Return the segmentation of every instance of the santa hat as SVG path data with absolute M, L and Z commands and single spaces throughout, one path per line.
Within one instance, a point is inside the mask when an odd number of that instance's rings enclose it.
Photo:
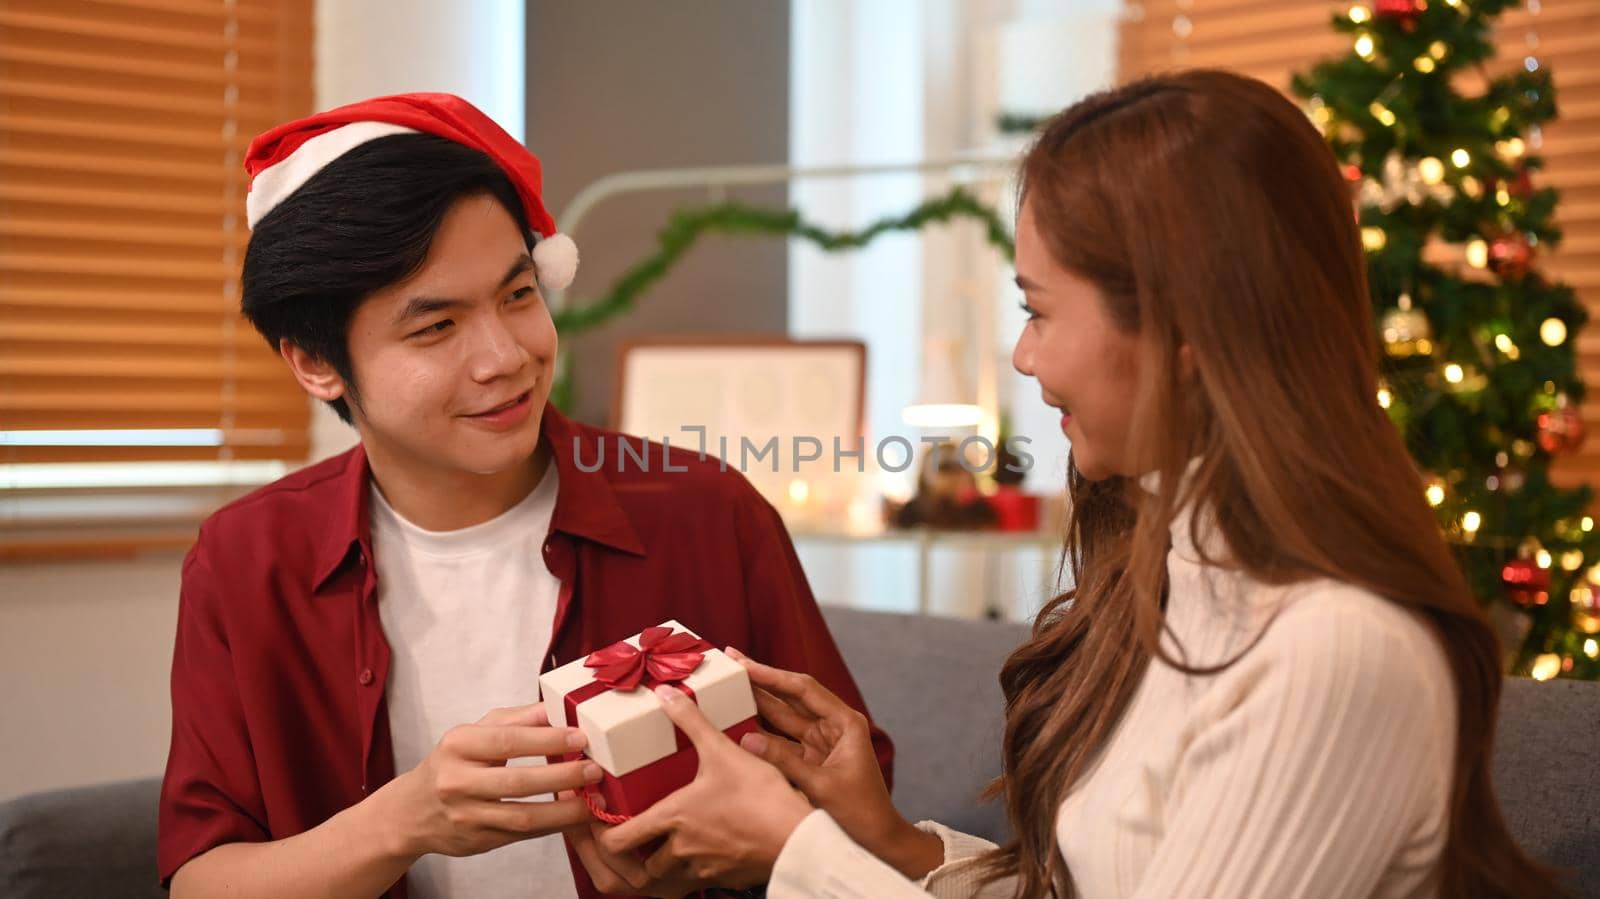
M 352 149 L 374 139 L 399 133 L 424 133 L 443 137 L 485 153 L 503 170 L 521 198 L 529 226 L 540 236 L 532 253 L 541 286 L 561 290 L 572 282 L 578 263 L 577 247 L 569 237 L 559 233 L 541 198 L 542 181 L 540 161 L 485 114 L 460 97 L 442 93 L 415 93 L 382 97 L 351 104 L 280 125 L 257 136 L 248 148 L 244 165 L 251 178 L 246 208 L 250 229 L 324 167 Z

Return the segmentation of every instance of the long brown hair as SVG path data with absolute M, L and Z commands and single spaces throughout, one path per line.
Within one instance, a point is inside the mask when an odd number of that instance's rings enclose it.
M 1203 506 L 1226 542 L 1228 564 L 1269 585 L 1328 578 L 1361 587 L 1420 613 L 1432 625 L 1450 666 L 1460 710 L 1448 832 L 1438 875 L 1440 895 L 1455 897 L 1560 895 L 1550 874 L 1519 851 L 1502 820 L 1490 781 L 1490 755 L 1501 683 L 1499 650 L 1423 498 L 1418 473 L 1376 399 L 1377 352 L 1362 251 L 1347 186 L 1322 137 L 1288 100 L 1263 83 L 1220 71 L 1197 70 L 1155 77 L 1089 97 L 1049 121 L 1021 166 L 1021 192 L 1055 261 L 1097 285 L 1117 326 L 1138 336 L 1145 374 L 1134 402 L 1132 445 L 1138 461 L 1161 475 L 1152 494 L 1119 477 L 1090 483 L 1069 463 L 1070 514 L 1065 552 L 1075 586 L 1041 611 L 1030 639 L 1010 656 L 1000 676 L 1007 703 L 1003 774 L 990 791 L 1004 796 L 1015 839 L 987 858 L 991 875 L 1018 877 L 1020 897 L 1071 896 L 1074 890 L 1053 836 L 1056 813 L 1111 732 L 1160 646 L 1169 530 L 1179 508 Z

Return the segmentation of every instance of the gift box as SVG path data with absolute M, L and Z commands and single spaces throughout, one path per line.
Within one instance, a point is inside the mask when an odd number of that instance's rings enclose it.
M 552 726 L 577 726 L 589 740 L 583 755 L 593 759 L 603 771 L 603 779 L 592 790 L 605 798 L 605 820 L 625 819 L 650 807 L 658 800 L 692 781 L 698 769 L 698 756 L 688 738 L 669 720 L 653 688 L 666 683 L 693 698 L 709 721 L 735 741 L 757 728 L 755 700 L 745 668 L 674 620 L 655 627 L 541 675 L 540 692 Z

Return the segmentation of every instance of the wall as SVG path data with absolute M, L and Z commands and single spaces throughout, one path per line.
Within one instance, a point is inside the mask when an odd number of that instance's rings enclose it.
M 560 223 L 563 209 L 587 183 L 608 174 L 630 170 L 786 161 L 788 152 L 788 4 L 739 0 L 682 0 L 672 3 L 637 3 L 624 0 L 531 0 L 527 13 L 527 138 L 545 165 L 545 201 Z M 786 251 L 784 241 L 759 237 L 707 237 L 630 314 L 579 337 L 564 337 L 561 352 L 573 366 L 577 418 L 603 424 L 610 419 L 616 345 L 628 336 L 667 333 L 785 333 Z M 621 196 L 595 208 L 573 235 L 584 259 L 568 300 L 601 296 L 620 273 L 655 249 L 655 236 L 675 207 L 706 204 L 707 192 L 700 190 Z M 779 187 L 730 191 L 729 198 L 782 207 L 787 191 Z
M 0 682 L 8 686 L 0 721 L 0 800 L 29 791 L 158 774 L 164 766 L 170 726 L 167 682 L 175 620 L 180 556 L 161 553 L 138 561 L 0 565 Z
M 0 681 L 9 687 L 0 717 L 0 800 L 31 791 L 162 773 L 171 729 L 167 682 L 175 623 L 180 555 L 158 554 L 132 561 L 0 565 Z M 380 17 L 368 14 L 378 3 L 319 2 L 316 21 L 317 106 L 325 108 L 374 95 L 424 89 L 456 92 L 477 103 L 515 134 L 520 131 L 522 111 L 522 5 L 514 0 L 472 0 L 445 5 L 426 0 L 391 0 Z M 311 452 L 318 459 L 352 445 L 355 433 L 318 405 Z
M 839 0 L 792 0 L 790 147 L 794 165 L 882 164 L 972 156 L 1018 157 L 1026 141 L 1000 136 L 994 123 L 1000 113 L 1050 113 L 1112 80 L 1118 0 L 883 0 L 868 4 Z M 1010 369 L 1011 348 L 1024 323 L 1011 267 L 983 238 L 977 225 L 961 222 L 883 238 L 858 253 L 826 254 L 799 240 L 790 243 L 789 326 L 796 335 L 850 334 L 869 344 L 868 440 L 900 435 L 915 443 L 923 433 L 902 423 L 902 410 L 917 397 L 927 341 L 955 339 L 962 348 L 965 386 L 980 401 L 979 360 L 987 356 L 998 408 L 1008 414 L 1014 433 L 1027 437 L 1036 462 L 1026 487 L 1040 494 L 1058 493 L 1064 484 L 1066 447 L 1057 412 L 1040 402 L 1037 384 Z M 989 610 L 1026 620 L 1053 590 L 1057 548 L 1047 542 L 1005 550 L 942 546 L 927 560 L 929 606 L 939 614 L 977 615 Z M 819 598 L 877 608 L 909 610 L 921 566 L 915 550 L 892 542 L 847 546 L 800 537 L 800 555 Z M 953 185 L 948 174 L 896 174 L 797 182 L 791 197 L 809 216 L 832 228 L 860 227 L 880 217 L 901 214 Z M 1005 168 L 965 187 L 1009 217 L 1014 187 Z M 915 472 L 884 472 L 878 481 L 887 493 L 910 493 Z

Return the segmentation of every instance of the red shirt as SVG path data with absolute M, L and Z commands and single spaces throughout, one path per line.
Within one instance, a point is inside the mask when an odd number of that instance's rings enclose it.
M 221 509 L 202 524 L 197 542 L 184 561 L 172 677 L 172 739 L 159 810 L 159 871 L 164 885 L 189 860 L 222 843 L 278 840 L 310 829 L 379 788 L 396 774 L 384 697 L 391 652 L 380 624 L 369 521 L 367 457 L 359 447 L 279 480 Z M 559 492 L 544 551 L 548 568 L 563 584 L 549 647 L 533 646 L 548 670 L 668 619 L 680 620 L 716 646 L 732 645 L 778 667 L 809 672 L 857 709 L 865 705 L 824 623 L 778 514 L 741 476 L 690 450 L 671 449 L 670 471 L 659 444 L 650 444 L 648 470 L 618 451 L 618 435 L 569 421 L 547 406 L 541 430 L 558 470 Z M 874 727 L 873 740 L 886 775 L 893 755 L 888 737 Z M 574 858 L 573 871 L 581 898 L 600 896 Z M 405 897 L 404 878 L 385 895 Z M 593 469 L 603 440 L 606 463 L 597 471 Z

